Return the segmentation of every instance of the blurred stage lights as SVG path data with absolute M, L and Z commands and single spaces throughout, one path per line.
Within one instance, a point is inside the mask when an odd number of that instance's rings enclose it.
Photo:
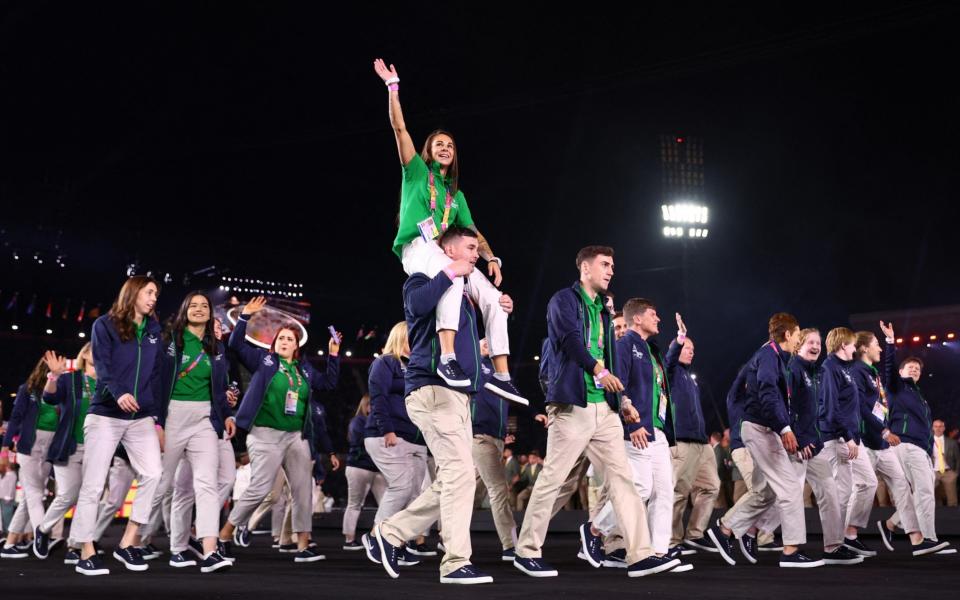
M 694 224 L 707 224 L 708 220 L 708 207 L 689 203 L 680 203 L 676 204 L 662 205 L 662 213 L 664 222 L 671 223 Z
M 704 228 L 689 228 L 669 226 L 665 226 L 663 229 L 663 233 L 664 237 L 673 238 L 684 238 L 703 239 L 708 237 L 708 229 Z

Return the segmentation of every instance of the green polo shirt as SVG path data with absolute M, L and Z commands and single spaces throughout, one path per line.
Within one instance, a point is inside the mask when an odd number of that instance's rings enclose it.
M 142 340 L 143 335 L 144 335 L 148 318 L 147 316 L 144 316 L 140 323 L 136 325 L 135 331 L 138 341 Z
M 298 391 L 298 399 L 296 415 L 285 415 L 285 404 L 287 392 L 290 388 L 289 380 L 283 369 L 287 371 L 297 385 L 297 370 L 298 361 L 289 362 L 284 359 L 280 359 L 281 367 L 272 379 L 267 388 L 266 395 L 254 421 L 254 426 L 265 427 L 283 431 L 299 431 L 303 428 L 309 394 L 309 385 L 306 379 L 300 374 L 300 385 Z
M 84 384 L 80 406 L 75 416 L 73 432 L 77 444 L 84 444 L 84 426 L 85 418 L 88 412 L 91 399 L 96 387 L 96 378 L 86 375 L 82 379 Z
M 186 329 L 183 334 L 184 348 L 172 394 L 171 399 L 184 401 L 211 401 L 211 381 L 212 367 L 209 355 L 204 351 L 201 339 Z M 196 359 L 203 352 L 203 356 L 194 368 L 190 369 Z
M 46 403 L 41 400 L 39 403 L 39 409 L 36 422 L 36 430 L 55 432 L 59 419 L 58 411 L 56 406 Z
M 664 421 L 659 417 L 661 397 L 664 392 L 661 382 L 665 385 L 665 374 L 659 362 L 653 354 L 648 351 L 653 368 L 652 395 L 652 404 L 653 426 L 662 430 L 664 427 Z
M 602 298 L 599 294 L 592 300 L 581 285 L 579 291 L 586 307 L 586 314 L 588 321 L 587 333 L 589 331 L 588 350 L 590 355 L 598 361 L 602 361 L 604 357 L 603 350 L 600 346 L 600 338 L 603 333 L 603 321 L 601 317 L 601 312 L 604 307 Z M 596 387 L 593 374 L 585 371 L 585 380 L 587 393 L 586 402 L 591 403 L 601 403 L 606 401 L 604 389 Z
M 441 225 L 445 208 L 445 200 L 448 181 L 440 172 L 440 164 L 435 162 L 432 166 L 436 191 L 436 209 L 430 213 L 430 191 L 429 178 L 430 170 L 419 155 L 415 155 L 403 169 L 398 231 L 392 247 L 394 253 L 402 259 L 402 248 L 421 235 L 417 224 L 432 216 L 438 232 L 442 232 Z M 452 198 L 450 212 L 448 216 L 448 226 L 454 225 L 462 227 L 473 227 L 472 217 L 463 192 L 459 190 Z

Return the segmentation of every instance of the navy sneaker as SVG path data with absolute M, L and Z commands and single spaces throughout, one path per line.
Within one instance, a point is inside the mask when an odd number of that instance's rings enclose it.
M 441 575 L 440 579 L 440 583 L 467 585 L 489 583 L 493 583 L 493 578 L 479 571 L 472 565 L 466 565 L 446 575 Z
M 406 547 L 408 553 L 415 556 L 428 557 L 432 557 L 438 554 L 436 550 L 432 550 L 424 543 L 420 544 L 416 544 L 413 542 L 407 542 Z
M 364 534 L 361 538 L 361 542 L 366 552 L 368 559 L 375 564 L 381 564 L 379 546 L 374 540 L 372 540 L 369 534 Z
M 60 545 L 64 543 L 64 538 L 50 538 L 48 546 L 48 552 L 52 552 Z
M 233 535 L 233 541 L 236 546 L 245 548 L 250 546 L 251 540 L 251 535 L 249 529 L 245 526 L 241 526 L 236 528 L 235 529 Z
M 684 545 L 691 547 L 697 550 L 714 553 L 718 552 L 717 548 L 711 540 L 705 536 L 697 539 L 688 539 L 683 541 Z
M 203 559 L 204 553 L 202 542 L 194 537 L 190 537 L 188 540 L 188 550 L 194 554 L 197 559 Z
M 601 567 L 604 557 L 602 546 L 602 540 L 600 536 L 593 535 L 591 529 L 591 521 L 581 525 L 579 529 L 581 545 L 581 551 L 584 555 L 584 559 L 595 568 Z
M 342 549 L 346 551 L 359 551 L 365 549 L 362 543 L 356 540 L 348 542 L 344 542 Z
M 68 548 L 64 556 L 64 564 L 69 565 L 77 565 L 80 560 L 80 554 L 79 550 L 72 548 Z
M 824 565 L 850 565 L 864 563 L 864 557 L 850 550 L 841 544 L 839 547 L 829 552 L 824 551 L 823 558 Z
M 752 564 L 757 564 L 758 560 L 757 538 L 747 534 L 745 534 L 739 538 L 739 544 L 742 555 Z
M 438 553 L 445 553 L 445 548 L 442 542 L 443 541 L 438 541 L 437 546 L 436 544 L 436 549 Z
M 893 542 L 894 532 L 889 530 L 886 526 L 883 520 L 878 520 L 876 523 L 877 527 L 884 545 L 888 551 L 894 551 Z
M 846 547 L 856 553 L 866 557 L 875 557 L 878 553 L 872 550 L 857 538 L 852 539 L 845 537 L 843 544 Z
M 773 540 L 769 542 L 761 544 L 757 547 L 760 552 L 783 552 L 783 545 L 782 540 L 779 535 L 775 535 Z
M 493 393 L 509 401 L 525 406 L 529 406 L 529 401 L 522 397 L 512 381 L 506 381 L 500 380 L 495 377 L 491 377 L 491 379 L 484 384 L 484 388 Z
M 34 540 L 32 546 L 33 554 L 39 559 L 44 560 L 48 558 L 50 549 L 49 546 L 50 537 L 49 533 L 43 533 L 38 525 L 34 532 Z
M 81 559 L 75 567 L 75 572 L 88 576 L 92 576 L 107 575 L 111 572 L 104 565 L 102 557 L 98 554 L 94 554 L 88 559 Z
M 517 555 L 513 562 L 514 566 L 521 571 L 533 577 L 554 577 L 558 576 L 558 572 L 548 564 L 544 562 L 539 558 L 524 558 Z
M 612 552 L 605 554 L 602 566 L 608 568 L 627 568 L 626 559 L 626 549 L 619 549 Z
M 299 552 L 299 546 L 295 543 L 290 543 L 288 544 L 281 544 L 277 550 L 281 553 L 287 553 L 291 554 Z
M 682 542 L 675 547 L 682 549 L 681 550 L 681 554 L 684 556 L 688 556 L 697 554 L 697 550 L 692 546 Z
M 420 564 L 420 559 L 415 555 L 411 553 L 409 547 L 405 547 L 402 551 L 398 558 L 398 566 L 414 566 Z
M 138 548 L 142 558 L 145 561 L 150 561 L 160 557 L 162 553 L 160 550 L 151 544 L 146 545 Z
M 271 545 L 272 550 L 273 549 L 279 549 L 281 544 L 280 544 L 279 540 L 274 539 Z
M 789 555 L 781 554 L 779 562 L 779 567 L 792 568 L 809 568 L 820 567 L 824 565 L 824 561 L 814 559 L 797 550 L 793 554 Z
M 513 562 L 515 556 L 515 548 L 509 548 L 503 550 L 501 554 L 501 560 L 504 562 Z
M 733 556 L 731 536 L 724 534 L 721 528 L 719 518 L 715 524 L 711 526 L 707 533 L 709 537 L 712 541 L 715 549 L 719 552 L 722 558 L 731 566 L 736 565 L 736 562 Z
M 117 547 L 113 553 L 113 557 L 124 564 L 125 568 L 130 571 L 141 572 L 148 570 L 148 566 L 140 553 L 139 547 L 129 546 L 125 548 Z
M 667 553 L 666 556 L 672 559 L 680 559 L 683 554 L 681 547 L 678 545 L 670 548 Z
M 212 573 L 219 570 L 231 568 L 233 563 L 222 556 L 216 551 L 212 551 L 209 555 L 202 559 L 200 563 L 200 569 L 201 573 Z
M 929 539 L 923 539 L 921 543 L 912 546 L 911 550 L 913 556 L 921 556 L 936 553 L 950 546 L 948 542 L 942 542 Z
M 171 554 L 168 564 L 172 567 L 178 568 L 191 567 L 198 565 L 196 561 L 191 555 L 186 552 L 178 552 Z
M 7 559 L 20 559 L 29 557 L 29 552 L 15 545 L 5 546 L 0 551 L 0 558 Z
M 455 388 L 460 387 L 469 387 L 471 383 L 470 379 L 462 369 L 456 359 L 452 359 L 445 364 L 440 363 L 437 367 L 437 374 L 442 379 L 450 386 Z
M 667 556 L 658 556 L 654 555 L 632 564 L 627 567 L 629 577 L 642 577 L 670 570 L 680 566 L 680 559 L 672 559 Z
M 294 563 L 307 563 L 325 560 L 326 556 L 319 552 L 319 547 L 314 543 L 309 543 L 305 549 L 297 551 L 294 557 Z
M 236 558 L 233 553 L 233 545 L 232 541 L 217 540 L 217 552 L 219 555 L 232 563 L 236 562 Z
M 399 578 L 399 566 L 398 562 L 404 550 L 403 546 L 395 546 L 389 543 L 384 537 L 381 531 L 380 524 L 376 524 L 373 530 L 373 537 L 379 548 L 380 559 L 380 563 L 391 578 Z

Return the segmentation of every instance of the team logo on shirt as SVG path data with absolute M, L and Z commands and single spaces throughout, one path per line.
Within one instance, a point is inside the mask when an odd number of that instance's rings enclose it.
M 848 372 L 846 371 L 841 370 L 841 372 L 844 377 L 848 383 L 852 383 L 852 380 Z
M 264 365 L 267 366 L 272 366 L 274 363 L 270 354 L 266 355 L 263 361 Z
M 643 352 L 638 349 L 635 345 L 632 345 L 632 353 L 634 357 L 638 359 L 638 360 L 643 359 Z
M 167 349 L 167 354 L 170 356 L 175 356 L 176 351 L 174 342 L 171 342 Z
M 482 371 L 484 375 L 488 375 L 491 373 L 491 369 L 489 368 L 485 365 L 481 365 Z
M 877 387 L 876 381 L 872 378 L 867 378 L 868 382 L 869 382 L 870 386 L 876 389 Z
M 158 339 L 155 335 L 151 335 L 148 337 L 148 341 L 152 344 L 156 344 L 158 340 Z
M 810 378 L 808 374 L 804 372 L 803 375 L 804 382 L 807 388 L 814 386 L 813 385 L 812 381 Z
M 220 361 L 223 355 L 219 354 L 215 356 L 214 360 L 216 361 Z

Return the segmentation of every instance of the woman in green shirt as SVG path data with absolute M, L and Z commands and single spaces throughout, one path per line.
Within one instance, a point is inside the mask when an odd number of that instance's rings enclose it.
M 509 349 L 508 314 L 501 305 L 501 260 L 493 254 L 488 242 L 477 230 L 463 192 L 459 188 L 459 166 L 457 149 L 451 134 L 438 129 L 429 135 L 419 156 L 404 121 L 399 98 L 399 78 L 393 64 L 388 68 L 382 59 L 375 59 L 373 68 L 388 88 L 389 114 L 403 168 L 403 177 L 397 235 L 393 243 L 393 252 L 400 258 L 406 274 L 423 273 L 432 278 L 445 271 L 454 284 L 443 294 L 436 311 L 437 329 L 441 352 L 436 372 L 450 387 L 467 387 L 471 384 L 455 358 L 454 341 L 459 324 L 460 304 L 465 291 L 481 310 L 495 373 L 485 387 L 505 399 L 524 404 L 529 404 L 519 393 L 510 378 L 508 364 Z M 487 261 L 488 271 L 494 282 L 475 269 L 467 277 L 457 277 L 447 268 L 452 262 L 435 241 L 450 226 L 466 227 L 477 233 L 479 255 Z

